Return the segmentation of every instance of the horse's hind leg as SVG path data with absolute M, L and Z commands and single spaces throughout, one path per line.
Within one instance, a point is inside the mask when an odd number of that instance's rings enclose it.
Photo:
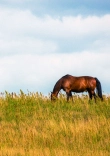
M 92 101 L 92 94 L 89 90 L 88 94 L 89 92 L 89 97 Z
M 91 91 L 92 96 L 94 96 L 94 99 L 96 103 L 96 96 L 95 91 Z
M 89 102 L 91 103 L 92 98 L 93 96 L 91 91 L 88 91 L 89 95 Z
M 92 100 L 93 95 L 96 103 L 96 95 L 94 91 L 90 91 L 88 92 L 89 94 L 89 98 Z
M 93 94 L 95 102 L 96 102 L 96 95 L 94 91 L 94 94 Z

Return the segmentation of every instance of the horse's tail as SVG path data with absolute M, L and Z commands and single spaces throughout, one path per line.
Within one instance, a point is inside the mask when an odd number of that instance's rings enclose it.
M 97 92 L 99 97 L 103 100 L 102 93 L 102 89 L 100 81 L 96 78 L 95 77 L 96 82 L 96 86 Z

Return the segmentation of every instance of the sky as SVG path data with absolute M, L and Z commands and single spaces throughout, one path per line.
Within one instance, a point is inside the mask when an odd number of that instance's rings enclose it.
M 55 84 L 58 79 L 67 74 L 75 76 L 89 76 L 96 77 L 100 80 L 102 87 L 103 93 L 108 94 L 110 93 L 110 0 L 76 0 L 38 0 L 1 0 L 0 3 L 0 92 L 6 91 L 19 93 L 20 89 L 24 92 L 40 92 L 45 95 L 47 95 L 52 91 Z

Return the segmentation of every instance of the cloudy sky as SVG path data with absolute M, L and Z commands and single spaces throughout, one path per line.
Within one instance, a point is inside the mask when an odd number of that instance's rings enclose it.
M 108 0 L 67 0 L 9 0 L 0 0 L 0 92 L 4 92 L 6 90 L 10 92 L 14 92 L 18 93 L 21 88 L 25 93 L 28 90 L 32 92 L 41 92 L 44 94 L 48 94 L 53 88 L 56 81 L 64 75 L 69 74 L 76 76 L 88 75 L 90 76 L 97 77 L 101 82 L 104 93 L 110 93 L 110 1 Z

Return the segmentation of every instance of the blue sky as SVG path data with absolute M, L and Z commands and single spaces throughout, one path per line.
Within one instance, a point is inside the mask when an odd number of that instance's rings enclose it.
M 101 82 L 104 93 L 110 94 L 110 60 L 109 62 L 110 54 L 110 1 L 108 0 L 103 1 L 87 0 L 81 0 L 77 1 L 73 0 L 64 1 L 56 0 L 41 0 L 37 1 L 33 0 L 1 0 L 0 3 L 0 87 L 0 92 L 4 92 L 6 90 L 10 92 L 14 92 L 18 93 L 21 88 L 25 93 L 28 90 L 32 92 L 42 92 L 43 94 L 47 94 L 52 90 L 54 85 L 59 78 L 66 74 L 70 74 L 76 76 L 88 75 L 90 76 L 97 77 Z
M 78 14 L 87 15 L 89 14 L 94 15 L 92 14 L 97 15 L 95 14 L 100 15 L 105 14 L 110 12 L 110 1 L 108 0 L 102 1 L 104 0 L 76 0 L 78 1 L 74 0 L 56 0 L 57 1 L 51 0 L 18 0 L 20 1 L 14 0 L 1 0 L 1 5 L 6 7 L 23 9 L 27 9 L 31 11 L 35 14 L 37 15 L 41 15 L 50 14 L 55 16 L 60 15 L 60 16 L 69 15 L 80 15 Z

